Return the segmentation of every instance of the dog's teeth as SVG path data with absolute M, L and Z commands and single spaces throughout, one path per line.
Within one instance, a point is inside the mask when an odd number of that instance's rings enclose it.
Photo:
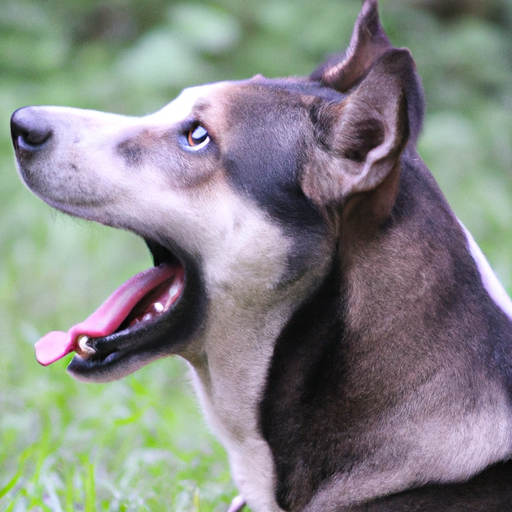
M 148 312 L 142 317 L 141 321 L 147 321 L 151 320 L 154 316 L 153 313 Z
M 169 289 L 168 296 L 172 299 L 176 297 L 180 292 L 181 287 L 179 283 L 173 283 Z
M 164 308 L 163 304 L 159 302 L 158 302 L 154 304 L 154 308 L 157 313 L 159 313 L 163 312 Z
M 87 336 L 83 335 L 81 335 L 78 340 L 78 344 L 79 348 L 82 353 L 81 355 L 89 356 L 95 353 L 96 351 L 86 343 L 90 340 Z

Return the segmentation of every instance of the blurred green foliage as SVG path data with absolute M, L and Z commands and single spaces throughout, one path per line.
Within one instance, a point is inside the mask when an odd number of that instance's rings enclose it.
M 142 242 L 133 236 L 58 215 L 24 189 L 15 172 L 8 123 L 11 111 L 28 104 L 55 104 L 141 115 L 159 109 L 187 85 L 225 79 L 245 78 L 257 73 L 272 76 L 308 74 L 328 54 L 345 48 L 361 3 L 356 0 L 169 1 L 157 0 L 0 0 L 0 324 L 2 356 L 0 360 L 0 511 L 54 511 L 223 510 L 236 491 L 230 483 L 225 455 L 204 427 L 183 375 L 184 365 L 175 359 L 155 363 L 123 381 L 106 385 L 87 385 L 73 381 L 64 371 L 64 362 L 43 370 L 34 360 L 32 345 L 46 331 L 67 328 L 88 315 L 121 282 L 151 263 Z M 479 242 L 508 289 L 512 289 L 512 0 L 468 2 L 425 0 L 381 0 L 382 20 L 394 44 L 411 48 L 426 89 L 428 112 L 419 148 L 455 210 Z

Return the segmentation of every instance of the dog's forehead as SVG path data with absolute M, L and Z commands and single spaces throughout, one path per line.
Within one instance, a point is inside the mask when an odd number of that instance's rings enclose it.
M 232 86 L 232 82 L 218 82 L 210 84 L 196 86 L 184 89 L 176 98 L 160 110 L 150 116 L 153 121 L 169 124 L 179 123 L 190 117 L 195 109 L 200 105 L 211 103 L 218 94 Z
M 339 100 L 341 95 L 337 92 L 318 83 L 298 78 L 268 79 L 258 75 L 250 79 L 235 81 L 225 81 L 191 87 L 183 90 L 176 98 L 156 113 L 151 115 L 152 120 L 166 124 L 173 124 L 182 122 L 196 115 L 200 110 L 211 109 L 217 109 L 228 106 L 232 101 L 240 101 L 244 96 L 248 99 L 256 94 L 262 99 L 281 102 L 293 97 L 298 100 L 307 97 L 319 97 L 328 100 Z

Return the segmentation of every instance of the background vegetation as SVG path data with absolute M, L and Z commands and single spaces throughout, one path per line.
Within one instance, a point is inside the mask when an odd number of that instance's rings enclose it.
M 361 2 L 357 0 L 220 0 L 214 1 L 134 0 L 0 0 L 0 378 L 0 511 L 223 511 L 236 492 L 230 481 L 225 454 L 207 430 L 188 389 L 184 363 L 176 359 L 157 362 L 122 381 L 105 385 L 75 383 L 65 372 L 66 361 L 44 369 L 34 360 L 32 344 L 48 330 L 66 329 L 92 312 L 123 280 L 150 265 L 150 258 L 136 237 L 58 215 L 24 188 L 15 173 L 8 126 L 11 111 L 28 104 L 55 104 L 141 115 L 162 107 L 184 86 L 221 79 L 249 77 L 258 72 L 270 76 L 308 73 L 328 54 L 345 47 Z M 484 249 L 502 281 L 512 291 L 512 35 L 512 0 L 410 0 L 380 0 L 383 22 L 394 44 L 411 47 L 427 92 L 428 115 L 419 148 L 458 214 Z

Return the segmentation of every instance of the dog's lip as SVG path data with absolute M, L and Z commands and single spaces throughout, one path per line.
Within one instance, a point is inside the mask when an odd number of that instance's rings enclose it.
M 185 274 L 183 266 L 177 263 L 162 263 L 134 276 L 117 289 L 97 310 L 84 321 L 72 327 L 66 332 L 53 331 L 42 338 L 36 345 L 36 357 L 39 362 L 46 366 L 60 359 L 71 352 L 76 351 L 79 357 L 98 361 L 112 354 L 130 350 L 132 343 L 129 334 L 135 331 L 145 329 L 168 315 L 183 292 L 185 285 Z M 148 320 L 137 321 L 146 314 L 146 309 L 153 304 L 161 304 Z M 85 353 L 80 340 L 84 337 L 88 338 L 86 345 L 88 349 Z

